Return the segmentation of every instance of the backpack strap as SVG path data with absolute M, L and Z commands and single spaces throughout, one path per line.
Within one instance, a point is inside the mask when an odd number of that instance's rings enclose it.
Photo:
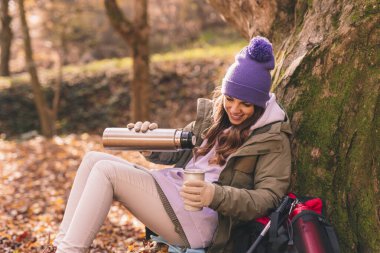
M 326 226 L 325 227 L 326 231 L 330 240 L 331 245 L 334 253 L 339 253 L 340 251 L 339 245 L 338 243 L 338 239 L 334 230 L 332 226 L 330 225 Z
M 319 216 L 318 220 L 322 223 L 325 230 L 327 234 L 327 236 L 330 242 L 331 248 L 332 246 L 333 253 L 339 253 L 340 251 L 340 249 L 337 236 L 333 227 L 328 221 L 327 222 L 323 216 Z
M 270 220 L 271 222 L 269 230 L 269 242 L 271 243 L 277 238 L 278 232 L 277 233 L 280 224 L 279 223 L 279 217 L 280 213 L 275 211 L 270 216 Z
M 269 238 L 269 242 L 272 242 L 278 235 L 278 230 L 281 225 L 287 220 L 289 213 L 289 211 L 291 207 L 294 200 L 289 197 L 290 196 L 285 196 L 275 211 L 270 214 L 270 219 Z

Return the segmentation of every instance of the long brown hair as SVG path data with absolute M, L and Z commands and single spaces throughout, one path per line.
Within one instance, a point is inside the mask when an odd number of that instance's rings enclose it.
M 261 107 L 254 105 L 254 114 L 239 125 L 232 125 L 223 106 L 223 93 L 222 95 L 219 88 L 214 91 L 213 122 L 205 136 L 207 140 L 206 146 L 198 147 L 193 150 L 195 159 L 199 156 L 206 155 L 213 147 L 217 142 L 216 152 L 215 156 L 209 160 L 209 164 L 213 164 L 224 165 L 229 155 L 235 152 L 246 140 L 249 136 L 250 128 L 262 115 L 265 109 Z

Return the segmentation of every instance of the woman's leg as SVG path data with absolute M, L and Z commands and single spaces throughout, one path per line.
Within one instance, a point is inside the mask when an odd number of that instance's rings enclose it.
M 91 171 L 76 209 L 74 213 L 69 227 L 65 236 L 58 246 L 58 252 L 84 252 L 90 245 L 104 221 L 114 198 L 118 200 L 128 208 L 138 219 L 149 227 L 153 231 L 165 238 L 169 243 L 179 245 L 184 245 L 184 243 L 174 229 L 174 226 L 162 205 L 154 180 L 150 174 L 142 170 L 134 168 L 133 165 L 109 160 L 105 160 L 97 162 Z
M 63 219 L 60 225 L 58 233 L 53 243 L 56 247 L 60 243 L 66 233 L 71 222 L 72 218 L 85 186 L 89 175 L 94 165 L 99 161 L 104 160 L 117 161 L 122 163 L 131 164 L 126 161 L 118 157 L 114 156 L 104 153 L 93 151 L 86 153 L 77 171 L 69 197 L 65 210 Z

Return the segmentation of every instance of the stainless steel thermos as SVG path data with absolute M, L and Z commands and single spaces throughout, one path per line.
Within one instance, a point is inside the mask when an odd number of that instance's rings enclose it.
M 194 147 L 196 140 L 195 135 L 191 132 L 175 129 L 159 129 L 149 130 L 145 133 L 139 132 L 135 132 L 134 129 L 122 128 L 106 128 L 103 133 L 102 142 L 103 140 L 103 146 L 108 149 L 121 150 L 132 150 L 163 151 L 177 151 L 187 149 L 191 149 Z

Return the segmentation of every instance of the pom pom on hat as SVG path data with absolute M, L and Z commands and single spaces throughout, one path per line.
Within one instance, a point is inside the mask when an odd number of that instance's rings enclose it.
M 230 96 L 255 105 L 265 108 L 266 104 L 270 97 L 271 79 L 270 70 L 274 69 L 274 58 L 272 45 L 267 38 L 257 36 L 250 41 L 249 45 L 245 47 L 236 55 L 234 63 L 229 68 L 223 80 L 222 87 L 222 94 Z
M 267 39 L 263 37 L 257 36 L 250 41 L 250 43 L 247 48 L 249 54 L 252 58 L 253 59 L 259 62 L 267 62 L 271 60 L 273 56 L 273 51 L 272 46 L 268 39 Z

